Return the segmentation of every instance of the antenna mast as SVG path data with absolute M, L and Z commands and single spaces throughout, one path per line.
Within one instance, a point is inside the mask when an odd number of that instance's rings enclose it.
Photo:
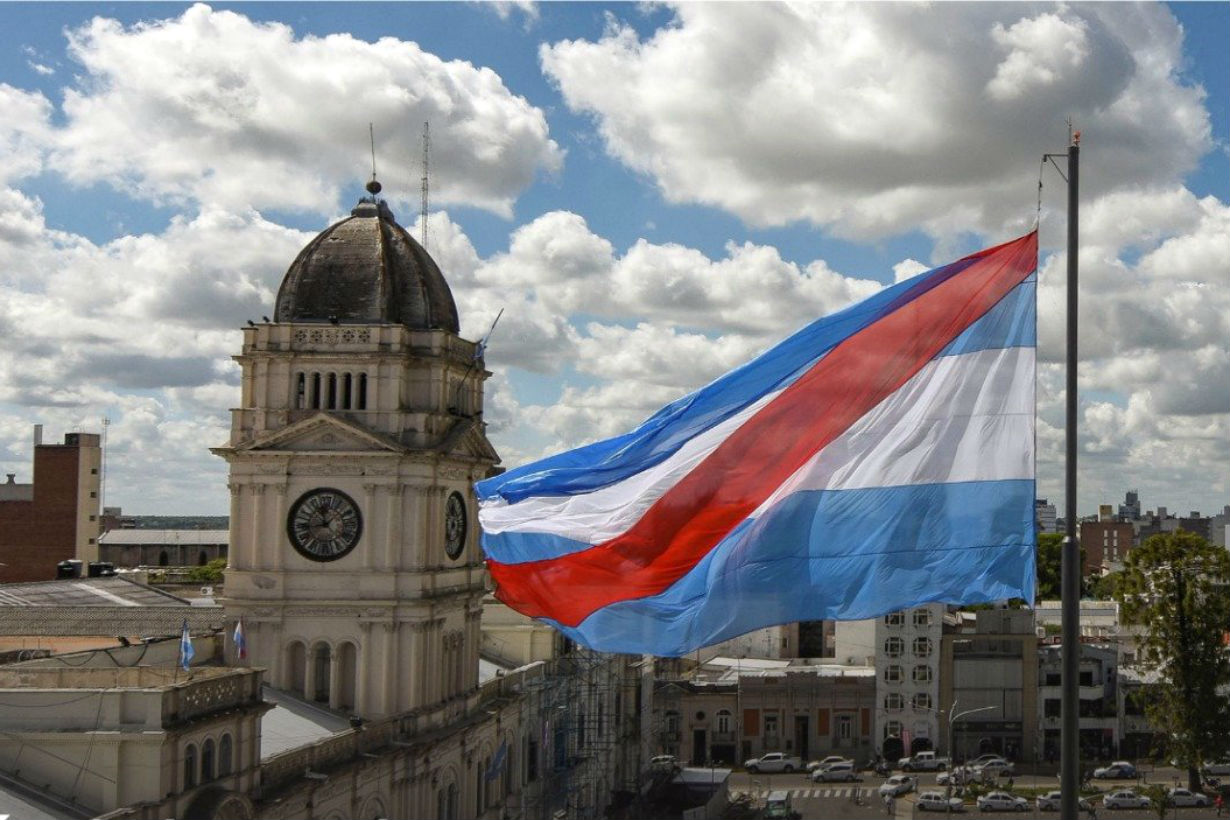
M 428 217 L 429 195 L 429 149 L 430 145 L 429 128 L 429 122 L 425 121 L 423 129 L 423 151 L 421 185 L 421 244 L 426 250 L 428 241 Z

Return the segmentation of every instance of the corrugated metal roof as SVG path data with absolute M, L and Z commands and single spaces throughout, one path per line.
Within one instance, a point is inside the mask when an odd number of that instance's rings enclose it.
M 100 577 L 6 584 L 0 585 L 0 607 L 184 607 L 190 605 L 186 599 L 119 577 Z
M 229 529 L 186 529 L 182 530 L 162 529 L 113 529 L 102 534 L 98 539 L 99 544 L 112 546 L 133 545 L 229 545 Z

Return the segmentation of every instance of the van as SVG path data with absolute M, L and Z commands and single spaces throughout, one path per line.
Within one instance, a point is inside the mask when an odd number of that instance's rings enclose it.
M 776 790 L 769 793 L 761 816 L 766 819 L 779 820 L 799 820 L 801 814 L 792 809 L 789 792 L 782 790 Z

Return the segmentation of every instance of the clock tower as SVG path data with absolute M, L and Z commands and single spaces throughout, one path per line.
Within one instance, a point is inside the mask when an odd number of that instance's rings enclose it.
M 284 276 L 271 320 L 243 330 L 241 406 L 233 411 L 230 441 L 212 451 L 228 461 L 231 497 L 229 558 L 225 605 L 230 622 L 242 617 L 251 665 L 265 667 L 269 683 L 338 710 L 370 718 L 434 705 L 475 688 L 485 574 L 476 532 L 473 481 L 489 476 L 498 460 L 482 421 L 484 369 L 479 346 L 461 338 L 454 299 L 435 261 L 394 219 L 374 179 L 350 217 L 330 226 L 303 249 Z

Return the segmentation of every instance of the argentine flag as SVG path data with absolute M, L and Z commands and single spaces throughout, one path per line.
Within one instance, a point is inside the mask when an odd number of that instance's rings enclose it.
M 1034 453 L 1037 232 L 890 286 L 870 298 L 807 326 L 753 361 L 659 411 L 630 433 L 541 460 L 478 483 L 483 544 L 498 598 L 519 612 L 545 620 L 585 646 L 604 651 L 677 656 L 758 628 L 803 620 L 867 618 L 930 602 L 982 602 L 1020 596 L 1032 602 L 1034 585 Z
M 190 665 L 195 653 L 189 632 L 188 622 L 186 618 L 183 623 L 180 646 L 180 664 L 185 671 L 190 671 Z

